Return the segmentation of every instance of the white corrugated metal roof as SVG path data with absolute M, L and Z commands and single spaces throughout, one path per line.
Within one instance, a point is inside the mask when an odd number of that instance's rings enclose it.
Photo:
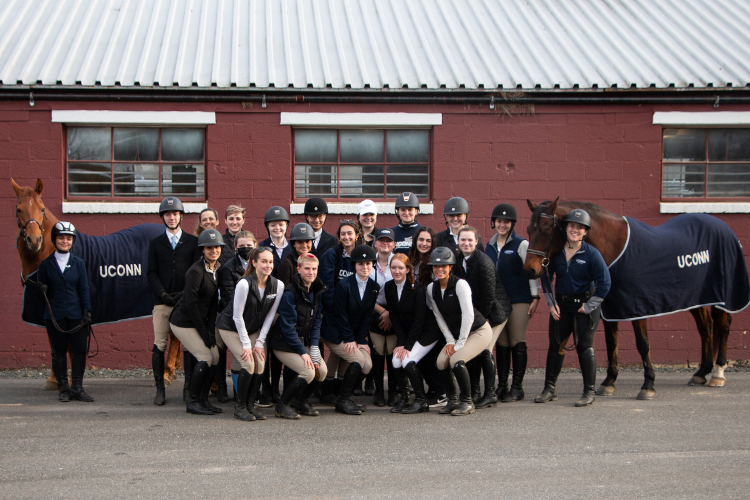
M 743 0 L 199 0 L 0 0 L 0 80 L 3 85 L 44 85 L 202 87 L 384 88 L 528 88 L 655 87 L 745 87 L 750 81 L 750 3 Z

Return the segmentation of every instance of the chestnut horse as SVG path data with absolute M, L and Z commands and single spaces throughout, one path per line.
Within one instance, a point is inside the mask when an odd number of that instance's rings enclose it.
M 537 205 L 527 200 L 533 216 L 527 229 L 529 240 L 529 249 L 537 252 L 527 254 L 524 270 L 530 278 L 539 278 L 545 273 L 546 259 L 562 250 L 565 240 L 564 220 L 571 210 L 580 208 L 588 211 L 592 220 L 592 227 L 585 240 L 600 252 L 606 264 L 610 266 L 625 248 L 628 231 L 625 219 L 594 204 L 579 202 L 560 202 L 559 198 L 551 202 L 547 201 Z M 705 306 L 689 309 L 697 325 L 701 340 L 702 357 L 700 366 L 690 380 L 689 385 L 706 385 L 706 376 L 714 370 L 709 386 L 715 387 L 724 386 L 724 370 L 727 364 L 726 353 L 731 317 L 728 313 L 717 308 Z M 653 399 L 656 395 L 654 385 L 655 375 L 651 361 L 646 319 L 632 320 L 638 352 L 642 359 L 645 379 L 637 398 L 641 400 Z M 618 323 L 603 320 L 608 358 L 607 376 L 597 391 L 597 395 L 612 395 L 615 390 L 614 384 L 618 374 Z M 715 338 L 718 352 L 715 370 L 713 360 Z
M 52 228 L 59 220 L 46 209 L 41 197 L 43 189 L 43 181 L 37 178 L 36 187 L 20 186 L 11 178 L 13 189 L 17 197 L 15 214 L 17 225 L 19 229 L 16 240 L 16 245 L 22 265 L 21 277 L 22 285 L 30 274 L 37 270 L 42 261 L 53 253 L 55 249 L 50 238 Z M 176 379 L 175 371 L 180 365 L 180 342 L 172 334 L 168 358 L 165 367 L 165 380 L 167 384 Z M 45 383 L 45 388 L 51 390 L 57 390 L 57 381 L 53 372 Z

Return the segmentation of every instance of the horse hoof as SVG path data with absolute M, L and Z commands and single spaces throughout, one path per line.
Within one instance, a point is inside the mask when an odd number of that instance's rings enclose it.
M 707 381 L 704 377 L 696 376 L 694 375 L 690 380 L 688 384 L 688 385 L 692 386 L 699 385 L 705 385 Z
M 637 396 L 637 400 L 650 400 L 654 399 L 656 394 L 655 390 L 648 390 L 642 389 Z
M 725 383 L 725 378 L 713 377 L 712 377 L 709 383 L 710 388 L 711 387 L 723 387 Z
M 596 395 L 601 396 L 611 396 L 614 394 L 615 390 L 615 386 L 605 386 L 603 385 L 599 387 L 600 388 L 596 391 Z

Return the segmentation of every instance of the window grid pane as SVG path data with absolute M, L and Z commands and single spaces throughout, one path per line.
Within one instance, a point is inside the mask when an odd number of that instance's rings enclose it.
M 395 198 L 400 192 L 411 191 L 421 198 L 429 197 L 429 130 L 386 130 L 382 129 L 356 130 L 317 130 L 296 129 L 294 153 L 295 178 L 294 197 L 300 199 L 316 196 L 327 198 Z M 320 154 L 322 146 L 328 153 Z M 332 155 L 335 146 L 337 155 Z M 332 162 L 333 157 L 339 160 Z
M 67 132 L 67 197 L 93 198 L 156 199 L 172 194 L 189 198 L 205 198 L 205 129 L 171 129 L 135 127 L 68 127 Z M 167 157 L 189 161 L 189 163 L 166 162 L 164 149 L 164 138 L 166 132 Z M 98 156 L 101 161 L 93 162 L 80 161 L 79 157 Z M 108 151 L 105 156 L 105 146 Z

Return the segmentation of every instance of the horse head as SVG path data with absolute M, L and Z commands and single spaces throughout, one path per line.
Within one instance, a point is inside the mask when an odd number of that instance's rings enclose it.
M 532 217 L 527 232 L 529 239 L 529 245 L 523 269 L 529 279 L 535 279 L 541 277 L 552 255 L 560 251 L 564 242 L 564 233 L 562 222 L 564 215 L 558 214 L 561 210 L 558 205 L 559 197 L 552 202 L 546 201 L 537 205 L 527 199 L 528 205 L 532 212 Z
M 33 189 L 27 186 L 19 186 L 12 178 L 11 180 L 13 189 L 17 197 L 15 214 L 16 220 L 19 230 L 19 238 L 22 238 L 24 243 L 28 250 L 34 253 L 38 253 L 42 250 L 44 239 L 45 225 L 50 219 L 46 212 L 44 204 L 40 196 L 43 189 L 43 183 L 41 179 L 37 179 L 36 185 Z

